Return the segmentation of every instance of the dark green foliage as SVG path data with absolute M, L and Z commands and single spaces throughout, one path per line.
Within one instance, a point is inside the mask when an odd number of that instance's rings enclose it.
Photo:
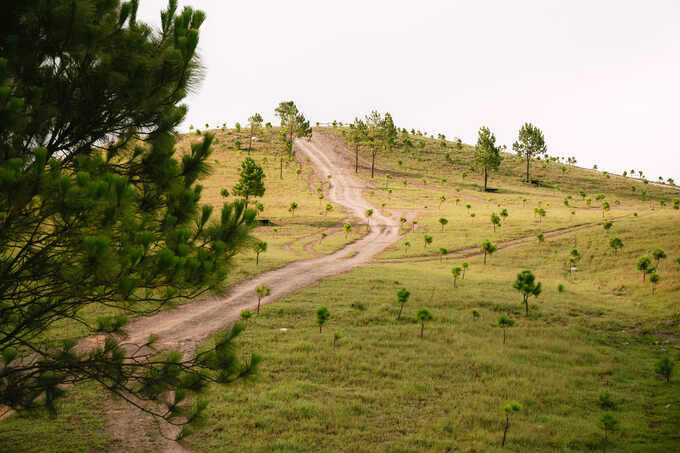
M 522 295 L 526 313 L 528 315 L 528 300 L 529 296 L 539 297 L 542 289 L 540 282 L 535 282 L 535 277 L 532 272 L 528 270 L 525 270 L 518 274 L 516 280 L 513 285 L 513 288 L 517 289 Z
M 602 409 L 606 409 L 615 410 L 617 406 L 610 393 L 608 392 L 604 392 L 600 394 L 599 399 L 599 404 Z
M 289 160 L 293 158 L 293 143 L 296 138 L 306 137 L 308 138 L 312 136 L 312 129 L 309 122 L 299 110 L 293 101 L 281 102 L 275 110 L 276 115 L 281 119 L 281 134 Z M 282 173 L 283 158 L 283 153 L 280 158 Z
M 478 133 L 478 139 L 474 153 L 474 164 L 483 170 L 484 184 L 484 191 L 487 191 L 488 174 L 490 170 L 497 170 L 499 167 L 503 158 L 500 153 L 503 148 L 502 146 L 496 146 L 496 137 L 488 128 L 483 126 L 480 129 Z
M 390 113 L 386 113 L 382 116 L 378 111 L 373 111 L 365 117 L 365 121 L 361 124 L 357 123 L 357 131 L 362 134 L 362 140 L 370 150 L 372 158 L 371 169 L 371 178 L 374 178 L 375 160 L 377 153 L 381 150 L 387 152 L 395 146 L 397 137 L 397 131 Z
M 653 258 L 656 260 L 657 264 L 657 268 L 658 268 L 661 260 L 667 258 L 667 256 L 665 252 L 661 249 L 657 248 L 652 253 Z
M 541 130 L 530 123 L 525 123 L 520 129 L 518 137 L 518 141 L 514 142 L 512 146 L 513 150 L 521 157 L 526 158 L 526 182 L 530 183 L 530 162 L 532 158 L 547 154 L 547 148 L 543 134 Z
M 490 240 L 485 240 L 482 244 L 481 248 L 483 253 L 484 259 L 484 264 L 486 264 L 486 260 L 487 256 L 492 254 L 496 251 L 498 247 L 494 244 L 489 241 Z
M 234 195 L 241 196 L 248 202 L 249 197 L 260 197 L 264 195 L 265 191 L 263 180 L 265 177 L 263 170 L 249 157 L 248 157 L 242 161 L 240 170 L 239 171 L 240 178 L 237 184 L 233 187 L 232 192 Z
M 137 1 L 54 0 L 49 2 L 15 1 L 3 3 L 4 24 L 0 32 L 0 259 L 0 354 L 22 358 L 5 361 L 0 367 L 0 404 L 19 410 L 45 405 L 53 411 L 55 399 L 63 393 L 59 386 L 93 379 L 115 393 L 162 400 L 164 392 L 195 391 L 211 380 L 225 382 L 253 371 L 257 358 L 244 365 L 237 361 L 232 341 L 240 330 L 236 327 L 222 337 L 214 349 L 194 358 L 181 359 L 177 354 L 160 357 L 147 345 L 136 351 L 136 361 L 110 337 L 103 346 L 86 352 L 76 351 L 71 340 L 55 347 L 45 332 L 56 323 L 70 320 L 89 332 L 118 330 L 128 315 L 155 312 L 164 305 L 222 287 L 230 258 L 246 244 L 256 214 L 239 201 L 224 205 L 219 215 L 213 216 L 213 207 L 202 205 L 200 179 L 207 174 L 213 136 L 208 133 L 184 155 L 175 155 L 176 128 L 185 118 L 186 106 L 179 104 L 201 75 L 195 51 L 204 14 L 187 7 L 177 14 L 175 0 L 161 14 L 161 29 L 156 31 L 136 21 Z M 194 421 L 200 411 L 172 402 L 168 411 L 155 412 L 155 403 L 145 409 L 178 423 Z M 83 315 L 83 308 L 104 305 L 115 308 L 120 316 L 93 321 Z
M 612 432 L 617 430 L 619 422 L 612 414 L 607 412 L 603 414 L 600 418 L 599 423 L 604 432 L 603 443 L 603 453 L 606 453 L 606 449 L 609 444 L 608 434 Z
M 636 264 L 636 268 L 640 271 L 642 272 L 643 280 L 644 281 L 647 273 L 650 273 L 654 271 L 654 269 L 650 268 L 651 264 L 651 260 L 648 257 L 644 256 L 639 258 Z
M 615 253 L 616 254 L 618 250 L 619 249 L 623 247 L 623 243 L 621 239 L 617 237 L 615 237 L 610 239 L 609 244 L 612 249 L 614 249 Z
M 96 331 L 103 332 L 111 333 L 119 331 L 121 328 L 129 322 L 129 318 L 124 315 L 116 315 L 118 316 L 106 317 L 101 317 L 97 318 L 96 323 Z
M 672 376 L 675 365 L 674 361 L 668 357 L 664 357 L 658 361 L 655 365 L 655 373 L 665 378 L 669 384 Z
M 425 321 L 434 319 L 431 313 L 428 309 L 424 308 L 421 308 L 417 313 L 417 318 L 421 323 L 420 338 L 423 338 L 424 334 L 424 325 Z
M 330 313 L 327 309 L 327 308 L 323 306 L 318 309 L 316 313 L 317 315 L 317 322 L 319 326 L 319 330 L 321 334 L 322 328 L 323 326 L 327 321 L 330 317 Z
M 397 294 L 397 299 L 400 305 L 400 308 L 398 316 L 398 321 L 400 319 L 403 309 L 405 303 L 407 303 L 410 297 L 410 292 L 408 291 L 404 288 L 400 289 Z
M 494 232 L 495 232 L 497 226 L 500 227 L 501 225 L 501 220 L 500 216 L 496 213 L 495 212 L 491 214 L 490 220 L 493 226 Z
M 253 250 L 256 254 L 256 265 L 259 264 L 259 255 L 262 253 L 266 252 L 267 250 L 268 245 L 266 241 L 257 241 L 253 246 Z
M 503 344 L 507 343 L 506 342 L 506 328 L 514 326 L 515 322 L 515 320 L 511 318 L 510 319 L 507 315 L 503 314 L 498 319 L 498 326 L 502 328 L 503 330 Z
M 510 401 L 503 406 L 503 410 L 506 415 L 506 421 L 504 429 L 503 437 L 501 446 L 503 447 L 506 441 L 507 435 L 508 430 L 510 425 L 510 417 L 512 414 L 520 412 L 522 408 L 518 402 L 514 401 Z
M 453 281 L 454 287 L 455 289 L 457 286 L 457 281 L 458 277 L 460 277 L 462 273 L 462 268 L 460 267 L 453 267 L 451 271 L 453 277 Z

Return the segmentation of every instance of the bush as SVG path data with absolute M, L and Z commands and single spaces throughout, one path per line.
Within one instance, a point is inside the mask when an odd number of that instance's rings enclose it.
M 119 330 L 130 321 L 125 315 L 120 314 L 112 317 L 101 317 L 97 318 L 96 323 L 96 330 L 100 332 L 104 332 L 111 333 L 119 331 Z
M 601 408 L 606 410 L 607 409 L 615 410 L 616 408 L 616 404 L 613 399 L 610 393 L 605 391 L 606 392 L 601 393 L 599 397 L 599 404 Z

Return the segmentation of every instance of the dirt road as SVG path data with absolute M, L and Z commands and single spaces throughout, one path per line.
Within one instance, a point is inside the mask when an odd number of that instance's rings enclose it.
M 294 262 L 276 270 L 266 272 L 234 286 L 225 296 L 211 298 L 162 312 L 150 317 L 139 318 L 126 327 L 129 342 L 140 343 L 153 334 L 159 337 L 157 344 L 170 346 L 183 351 L 192 350 L 212 334 L 238 320 L 242 310 L 255 308 L 257 304 L 256 287 L 263 284 L 272 288 L 271 295 L 261 301 L 266 304 L 294 291 L 312 284 L 323 278 L 345 272 L 355 267 L 368 262 L 377 254 L 399 239 L 399 217 L 385 217 L 362 197 L 362 191 L 368 185 L 354 174 L 353 164 L 344 153 L 334 151 L 322 134 L 315 134 L 311 141 L 303 140 L 296 141 L 297 157 L 308 158 L 313 169 L 322 180 L 327 180 L 327 175 L 332 175 L 328 199 L 332 202 L 343 206 L 354 218 L 361 219 L 361 223 L 368 223 L 365 213 L 367 209 L 374 209 L 367 235 L 332 254 L 312 259 Z

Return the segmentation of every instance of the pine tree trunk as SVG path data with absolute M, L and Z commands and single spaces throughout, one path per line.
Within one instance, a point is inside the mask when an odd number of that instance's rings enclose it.
M 281 156 L 280 161 L 280 179 L 283 179 L 282 173 L 283 161 L 283 156 Z
M 258 303 L 256 312 L 259 314 L 260 310 L 260 307 L 261 297 L 258 297 Z
M 398 316 L 397 320 L 398 319 L 399 320 L 403 310 L 403 304 L 400 305 L 400 310 Z
M 423 338 L 424 328 L 424 320 L 421 320 L 421 329 L 420 336 L 421 340 Z
M 250 155 L 252 144 L 252 136 L 254 131 L 252 125 L 251 128 L 249 140 L 248 151 L 248 155 Z
M 503 327 L 503 343 L 505 346 L 506 342 L 506 329 L 507 328 Z
M 260 264 L 259 263 L 259 253 L 256 253 L 256 265 Z
M 487 168 L 484 168 L 484 192 L 488 191 L 487 190 L 487 186 L 488 176 Z
M 525 295 L 524 297 L 525 311 L 528 316 L 528 295 Z
M 527 154 L 526 171 L 526 182 L 529 183 L 530 181 L 529 173 L 530 163 L 530 159 L 528 155 Z
M 484 264 L 486 264 L 486 261 L 487 253 L 485 249 L 484 254 Z

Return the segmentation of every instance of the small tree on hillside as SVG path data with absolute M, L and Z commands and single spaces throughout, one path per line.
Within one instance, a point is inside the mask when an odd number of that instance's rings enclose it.
M 304 137 L 311 138 L 312 132 L 309 122 L 299 110 L 293 101 L 287 101 L 279 104 L 275 110 L 276 115 L 281 119 L 281 133 L 283 140 L 284 151 L 287 153 L 289 159 L 293 158 L 293 146 L 295 138 L 299 138 Z M 283 167 L 283 152 L 280 153 L 280 178 L 283 179 L 282 171 Z
M 607 446 L 609 445 L 608 434 L 616 430 L 619 422 L 611 413 L 607 412 L 601 416 L 599 423 L 602 428 L 604 432 L 603 443 L 602 441 L 603 449 L 603 453 L 606 453 Z
M 482 244 L 481 249 L 483 253 L 484 259 L 484 264 L 486 264 L 487 256 L 492 254 L 496 251 L 498 247 L 494 244 L 489 241 L 490 240 L 485 240 Z
M 431 245 L 433 241 L 433 237 L 429 235 L 425 234 L 427 235 L 424 235 L 424 245 L 425 249 L 428 245 Z
M 538 297 L 541 292 L 541 283 L 535 281 L 535 277 L 532 272 L 528 270 L 525 270 L 518 274 L 516 280 L 513 285 L 513 288 L 517 289 L 522 295 L 526 313 L 528 315 L 528 298 L 531 296 Z
M 234 195 L 241 196 L 245 199 L 247 205 L 250 197 L 260 197 L 264 195 L 265 191 L 263 180 L 265 177 L 263 170 L 249 157 L 248 157 L 242 161 L 240 170 L 239 171 L 240 178 L 237 184 L 233 187 L 232 192 Z
M 500 211 L 500 215 L 505 223 L 505 220 L 506 222 L 509 215 L 508 210 L 505 208 L 504 208 Z
M 674 361 L 668 357 L 664 357 L 658 361 L 655 365 L 655 372 L 666 379 L 667 383 L 671 383 L 670 382 L 673 372 L 675 365 Z
M 545 241 L 545 237 L 543 233 L 540 233 L 536 235 L 537 240 L 539 245 L 543 244 Z
M 248 119 L 250 127 L 250 132 L 248 148 L 248 154 L 250 154 L 252 147 L 252 143 L 253 137 L 257 131 L 262 125 L 263 119 L 259 113 L 256 113 Z
M 449 251 L 445 248 L 441 247 L 439 250 L 440 254 L 440 263 L 442 263 L 444 258 L 448 252 Z
M 661 249 L 657 248 L 652 253 L 653 258 L 656 260 L 657 266 L 657 270 L 660 266 L 660 262 L 662 259 L 666 259 L 667 257 L 666 253 Z
M 506 342 L 506 328 L 508 328 L 514 326 L 515 322 L 515 320 L 503 314 L 498 319 L 498 326 L 502 328 L 503 330 L 503 344 L 507 343 Z
M 484 190 L 486 193 L 487 189 L 488 173 L 492 170 L 497 170 L 501 163 L 503 157 L 499 154 L 504 147 L 496 146 L 496 140 L 495 136 L 488 128 L 483 126 L 480 129 L 478 133 L 478 138 L 474 154 L 474 159 L 475 165 L 483 170 L 484 186 Z
M 409 253 L 408 252 L 408 248 L 411 247 L 411 243 L 408 241 L 407 240 L 404 244 L 405 254 Z
M 325 306 L 323 306 L 318 309 L 316 313 L 317 315 L 317 324 L 319 325 L 319 329 L 320 333 L 322 332 L 322 328 L 323 326 L 331 316 L 330 313 Z
M 348 237 L 352 230 L 352 226 L 351 223 L 347 222 L 343 225 L 343 229 L 345 233 L 346 238 Z
M 534 209 L 535 216 L 537 216 L 540 224 L 542 222 L 542 218 L 546 216 L 546 212 L 544 208 L 540 207 L 538 207 Z
M 463 280 L 465 278 L 465 274 L 468 268 L 469 268 L 469 264 L 467 262 L 463 262 L 462 265 L 462 278 Z
M 618 249 L 619 249 L 623 247 L 623 243 L 621 239 L 617 237 L 615 237 L 610 239 L 609 243 L 610 247 L 614 250 L 616 256 Z
M 355 173 L 358 173 L 359 159 L 359 153 L 360 147 L 367 143 L 367 128 L 365 123 L 359 118 L 355 118 L 355 121 L 349 125 L 349 132 L 347 136 L 349 145 L 354 149 L 355 155 Z
M 644 256 L 639 258 L 636 264 L 636 268 L 640 271 L 642 272 L 643 280 L 644 282 L 646 278 L 646 274 L 651 272 L 653 269 L 650 268 L 651 264 L 651 260 L 648 257 Z
M 257 306 L 256 311 L 259 315 L 260 310 L 261 300 L 269 295 L 271 291 L 271 288 L 265 285 L 261 285 L 257 287 L 256 288 L 256 293 L 258 297 L 258 302 Z
M 490 220 L 493 226 L 494 233 L 496 230 L 497 225 L 499 228 L 501 225 L 501 220 L 499 215 L 494 212 L 494 213 L 491 214 Z
M 607 233 L 613 226 L 613 222 L 611 221 L 605 221 L 603 224 L 603 228 Z
M 606 212 L 608 212 L 610 209 L 610 205 L 608 201 L 603 201 L 602 206 L 602 217 L 604 217 Z
M 294 216 L 295 210 L 298 209 L 299 206 L 297 202 L 291 202 L 290 207 L 289 205 L 288 212 L 292 213 L 291 214 L 291 216 Z
M 526 182 L 530 183 L 530 162 L 534 157 L 544 155 L 547 153 L 547 148 L 542 131 L 530 123 L 525 123 L 520 129 L 518 139 L 517 141 L 513 143 L 512 148 L 519 156 L 526 159 Z
M 438 221 L 440 223 L 442 232 L 444 231 L 444 228 L 447 223 L 448 225 L 448 219 L 444 218 L 439 218 Z
M 267 242 L 263 241 L 259 241 L 254 244 L 253 249 L 256 254 L 256 265 L 260 264 L 259 263 L 259 255 L 267 251 Z
M 421 324 L 420 337 L 422 339 L 424 335 L 424 325 L 425 321 L 430 320 L 434 319 L 433 318 L 432 314 L 425 308 L 421 308 L 417 313 L 417 319 L 420 320 Z
M 405 303 L 407 303 L 410 297 L 410 292 L 408 291 L 404 288 L 403 288 L 397 292 L 397 298 L 398 302 L 400 305 L 400 307 L 397 320 L 399 320 L 401 316 Z
M 507 403 L 503 406 L 503 410 L 506 416 L 506 421 L 503 434 L 502 444 L 501 446 L 503 447 L 506 441 L 507 434 L 510 424 L 510 418 L 512 414 L 517 413 L 521 411 L 521 406 L 517 401 L 512 401 Z
M 370 209 L 366 210 L 365 214 L 367 218 L 368 223 L 370 226 L 370 219 L 372 216 L 374 212 L 373 209 Z
M 654 295 L 656 286 L 659 282 L 660 281 L 660 277 L 656 272 L 652 272 L 650 276 L 650 282 L 652 285 L 652 295 Z
M 251 318 L 253 314 L 250 310 L 246 309 L 241 312 L 240 317 L 244 322 L 244 329 L 246 329 L 247 328 L 249 319 Z
M 387 152 L 396 144 L 397 131 L 391 116 L 388 112 L 382 115 L 376 111 L 372 111 L 365 119 L 366 129 L 366 140 L 370 150 L 372 159 L 371 164 L 371 178 L 374 178 L 375 160 L 377 153 L 381 150 Z
M 455 267 L 450 271 L 452 272 L 453 280 L 453 285 L 455 289 L 457 286 L 457 278 L 461 276 L 462 272 L 462 271 L 461 267 Z

